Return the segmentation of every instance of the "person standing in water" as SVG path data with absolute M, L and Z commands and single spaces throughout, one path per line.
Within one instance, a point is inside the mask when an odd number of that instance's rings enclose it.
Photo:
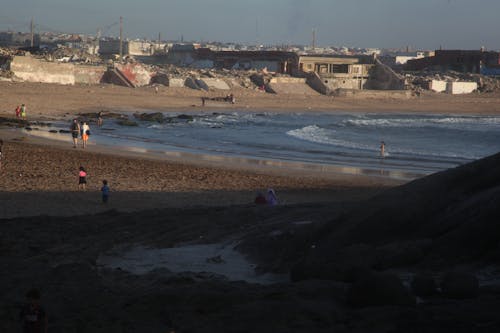
M 381 141 L 380 148 L 380 154 L 383 159 L 385 156 L 385 142 L 383 141 Z

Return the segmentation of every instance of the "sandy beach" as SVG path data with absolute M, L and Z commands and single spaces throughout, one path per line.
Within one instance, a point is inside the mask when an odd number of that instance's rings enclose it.
M 476 114 L 491 115 L 500 113 L 500 95 L 495 93 L 487 94 L 454 95 L 427 93 L 407 99 L 373 98 L 367 99 L 313 95 L 281 95 L 269 94 L 249 89 L 234 88 L 230 91 L 200 91 L 184 88 L 159 87 L 158 94 L 152 86 L 133 89 L 111 85 L 87 86 L 68 86 L 52 84 L 0 82 L 0 116 L 13 116 L 15 107 L 24 102 L 27 106 L 28 119 L 34 119 L 75 114 L 80 112 L 117 111 L 159 111 L 206 110 L 211 112 L 215 109 L 228 109 L 233 108 L 254 110 L 272 110 L 276 112 L 301 111 L 309 110 L 331 112 L 341 111 L 364 112 L 393 112 L 404 113 L 408 112 L 458 114 Z M 201 97 L 219 97 L 232 92 L 236 99 L 236 104 L 216 103 L 201 107 Z
M 500 257 L 498 237 L 499 155 L 411 181 L 379 175 L 315 172 L 279 167 L 258 167 L 243 163 L 216 163 L 192 158 L 150 155 L 92 144 L 86 149 L 72 147 L 70 135 L 63 141 L 48 140 L 11 127 L 0 129 L 0 138 L 4 140 L 0 187 L 0 268 L 5 273 L 0 275 L 0 332 L 17 332 L 24 293 L 32 288 L 40 289 L 49 320 L 49 332 L 383 332 L 443 331 L 498 332 Z M 217 110 L 230 105 L 206 106 L 203 110 L 198 104 L 203 92 L 162 88 L 157 95 L 152 88 L 131 89 L 107 85 L 91 87 L 0 82 L 0 116 L 13 118 L 15 104 L 27 103 L 29 121 L 61 119 L 69 120 L 79 114 L 103 110 L 116 112 Z M 468 114 L 500 114 L 500 95 L 451 96 L 426 94 L 407 100 L 358 100 L 320 96 L 282 96 L 234 90 L 238 109 L 286 112 L 295 110 L 373 112 Z M 253 203 L 256 192 L 274 188 L 282 204 L 276 206 L 258 206 Z M 283 278 L 267 286 L 250 281 L 270 272 Z M 99 189 L 104 178 L 111 186 L 110 203 L 103 205 Z M 175 271 L 166 258 L 156 257 L 163 250 L 172 250 L 181 268 Z M 78 166 L 84 166 L 88 173 L 87 190 L 78 189 Z M 242 276 L 231 259 L 237 251 L 247 272 Z M 143 269 L 144 275 L 126 269 L 131 264 Z M 214 264 L 223 275 L 204 269 Z M 449 275 L 452 279 L 451 288 L 446 284 Z M 412 280 L 424 284 L 414 286 Z

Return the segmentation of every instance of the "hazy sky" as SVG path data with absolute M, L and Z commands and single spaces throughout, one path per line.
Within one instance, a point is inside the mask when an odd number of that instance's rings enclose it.
M 18 31 L 28 31 L 30 18 L 34 17 L 38 29 L 93 34 L 100 28 L 108 35 L 118 35 L 118 23 L 120 15 L 124 17 L 124 33 L 127 38 L 145 37 L 156 39 L 160 31 L 163 39 L 178 39 L 181 35 L 187 40 L 219 41 L 270 44 L 310 44 L 313 27 L 317 32 L 317 45 L 363 47 L 404 47 L 408 45 L 414 48 L 427 49 L 447 48 L 478 49 L 482 46 L 492 49 L 500 49 L 500 0 L 251 0 L 64 0 L 1 0 L 0 19 L 0 30 L 11 29 Z

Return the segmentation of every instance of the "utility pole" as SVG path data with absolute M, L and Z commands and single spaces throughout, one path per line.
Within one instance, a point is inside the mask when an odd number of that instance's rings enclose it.
M 101 30 L 99 27 L 96 32 L 96 38 L 94 47 L 94 51 L 93 54 L 96 55 L 98 53 L 99 43 L 101 35 Z
M 158 42 L 157 51 L 158 53 L 161 48 L 161 32 L 159 32 L 158 35 Z
M 316 47 L 316 29 L 313 29 L 312 32 L 312 50 L 314 51 Z
M 31 36 L 30 45 L 32 49 L 34 46 L 34 20 L 32 16 L 30 27 Z
M 120 16 L 120 34 L 119 47 L 119 51 L 120 61 L 124 60 L 123 59 L 123 18 L 124 17 Z

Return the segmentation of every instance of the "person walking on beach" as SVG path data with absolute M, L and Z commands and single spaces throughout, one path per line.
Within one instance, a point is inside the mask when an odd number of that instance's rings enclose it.
M 102 195 L 102 201 L 105 205 L 108 201 L 110 188 L 109 188 L 107 180 L 103 180 L 102 183 L 103 185 L 101 189 Z
M 82 135 L 81 133 L 82 139 L 82 148 L 85 149 L 87 145 L 87 143 L 90 133 L 90 128 L 87 122 L 83 122 L 82 129 L 81 127 Z
M 74 119 L 72 124 L 70 128 L 70 130 L 72 134 L 73 144 L 75 149 L 77 147 L 79 132 L 80 134 L 80 127 L 78 123 L 77 119 Z
M 48 326 L 48 322 L 46 313 L 44 309 L 40 304 L 40 292 L 36 289 L 32 289 L 27 292 L 26 295 L 27 302 L 23 307 L 20 313 L 20 318 L 23 323 L 23 333 L 47 333 Z
M 21 107 L 18 105 L 15 110 L 15 114 L 17 119 L 19 119 L 21 115 Z
M 80 166 L 79 171 L 79 184 L 78 182 L 79 189 L 85 190 L 86 189 L 87 179 L 86 181 L 87 173 L 83 167 L 84 166 Z
M 380 150 L 380 154 L 383 159 L 385 156 L 385 142 L 383 141 L 381 141 Z
M 22 104 L 21 109 L 21 118 L 24 120 L 26 120 L 26 108 L 25 104 Z
M 103 123 L 103 113 L 104 112 L 100 111 L 97 116 L 97 125 L 98 127 L 102 127 Z

